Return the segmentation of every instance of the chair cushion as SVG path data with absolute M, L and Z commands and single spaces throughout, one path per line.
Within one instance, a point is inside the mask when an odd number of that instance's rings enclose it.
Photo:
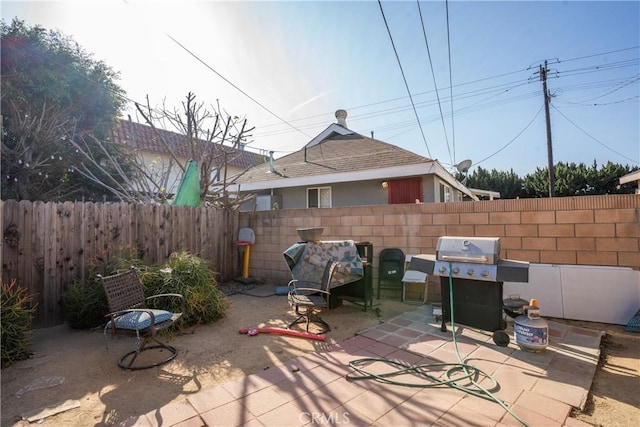
M 323 296 L 319 295 L 293 295 L 290 299 L 290 305 L 311 306 L 315 306 L 323 308 L 328 306 L 327 301 Z
M 140 330 L 148 328 L 151 324 L 151 318 L 147 312 L 138 311 L 136 312 L 130 312 L 116 318 L 115 321 L 115 327 L 119 329 Z M 152 311 L 155 317 L 155 325 L 171 319 L 173 313 L 169 312 L 169 311 L 153 309 Z M 111 320 L 107 324 L 107 328 L 111 327 Z

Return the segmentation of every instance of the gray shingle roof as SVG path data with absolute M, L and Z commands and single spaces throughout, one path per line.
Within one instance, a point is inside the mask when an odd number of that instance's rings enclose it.
M 155 132 L 151 126 L 123 119 L 117 119 L 117 124 L 111 134 L 111 141 L 122 144 L 134 149 L 147 151 L 163 155 L 170 156 L 170 152 L 160 138 L 164 139 L 172 148 L 178 157 L 189 159 L 191 156 L 186 137 L 178 133 L 159 129 Z M 267 157 L 257 153 L 241 150 L 227 146 L 223 146 L 229 155 L 228 160 L 230 165 L 244 169 L 257 165 L 264 164 L 268 159 Z M 200 140 L 204 144 L 208 142 Z
M 318 144 L 301 150 L 273 161 L 274 168 L 277 173 L 268 173 L 270 166 L 269 164 L 260 165 L 250 169 L 238 180 L 240 183 L 270 181 L 284 178 L 280 174 L 287 178 L 295 178 L 336 173 L 351 172 L 427 163 L 430 159 L 381 141 L 354 133 L 347 135 L 334 135 Z

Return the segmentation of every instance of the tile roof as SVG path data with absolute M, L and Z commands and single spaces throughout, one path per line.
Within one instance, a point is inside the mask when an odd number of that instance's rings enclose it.
M 122 144 L 135 149 L 147 151 L 163 155 L 170 156 L 170 152 L 163 142 L 158 136 L 158 134 L 172 147 L 177 156 L 186 159 L 192 158 L 188 147 L 187 140 L 184 135 L 174 132 L 158 129 L 156 133 L 151 126 L 123 119 L 117 119 L 117 124 L 111 134 L 111 141 Z M 229 165 L 244 169 L 258 165 L 263 164 L 268 161 L 267 157 L 263 155 L 245 150 L 241 150 L 227 146 L 223 146 L 229 155 Z M 201 140 L 201 143 L 206 143 L 206 141 Z
M 268 163 L 254 167 L 245 173 L 237 182 L 257 182 L 275 180 L 285 178 L 296 178 L 335 173 L 354 172 L 391 167 L 424 164 L 432 160 L 390 144 L 354 133 L 346 135 L 332 135 L 327 139 L 311 147 L 296 152 L 274 160 L 273 165 L 276 173 L 267 173 L 270 167 Z

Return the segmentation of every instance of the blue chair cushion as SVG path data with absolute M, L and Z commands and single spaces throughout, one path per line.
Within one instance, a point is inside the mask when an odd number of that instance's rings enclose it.
M 625 329 L 629 332 L 640 332 L 640 310 L 638 310 L 635 314 L 628 322 Z
M 116 318 L 115 321 L 115 327 L 119 329 L 138 330 L 142 330 L 148 328 L 151 324 L 151 318 L 147 312 L 130 312 Z M 169 311 L 153 309 L 152 311 L 155 317 L 155 323 L 156 325 L 170 319 L 174 313 L 169 312 Z M 107 328 L 111 328 L 111 320 L 107 324 Z

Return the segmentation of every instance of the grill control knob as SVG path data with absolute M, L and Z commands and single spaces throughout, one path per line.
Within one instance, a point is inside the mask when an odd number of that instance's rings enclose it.
M 475 272 L 474 269 L 469 269 L 467 273 L 470 276 L 474 276 Z
M 486 270 L 482 272 L 482 276 L 484 277 L 488 277 L 490 276 L 490 272 L 487 270 Z
M 447 269 L 445 268 L 447 267 L 441 266 L 439 270 L 440 273 L 446 273 Z
M 456 267 L 456 268 L 453 269 L 453 273 L 455 274 L 459 274 L 460 273 L 460 269 Z

